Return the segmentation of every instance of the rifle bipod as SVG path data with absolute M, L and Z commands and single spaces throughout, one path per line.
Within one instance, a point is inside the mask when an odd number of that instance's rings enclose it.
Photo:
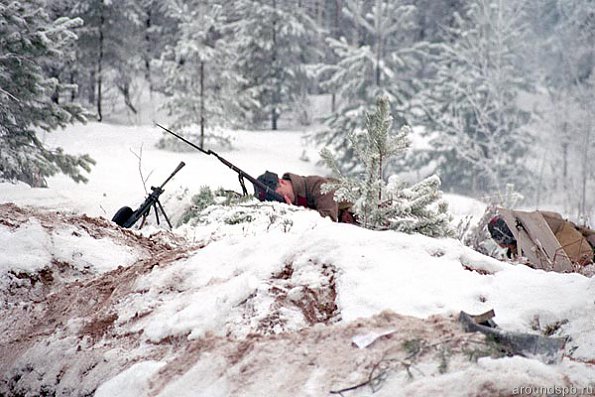
M 189 141 L 180 135 L 164 127 L 159 124 L 155 123 L 158 127 L 206 155 L 213 155 L 221 162 L 233 171 L 237 173 L 242 189 L 244 195 L 248 194 L 244 181 L 244 178 L 253 184 L 255 189 L 255 194 L 262 202 L 267 197 L 280 202 L 285 202 L 284 197 L 277 193 L 275 189 L 265 184 L 259 180 L 251 176 L 218 154 L 211 150 L 205 150 Z M 259 189 L 257 194 L 257 188 Z
M 152 207 L 155 214 L 157 224 L 160 225 L 159 212 L 160 210 L 171 230 L 172 225 L 158 197 L 164 192 L 163 188 L 167 182 L 172 179 L 175 174 L 181 170 L 185 166 L 185 162 L 180 162 L 176 169 L 170 175 L 159 187 L 151 187 L 152 191 L 135 212 L 128 206 L 123 207 L 118 210 L 112 219 L 112 221 L 122 227 L 127 228 L 132 227 L 138 220 L 142 218 L 142 222 L 139 228 L 143 227 Z

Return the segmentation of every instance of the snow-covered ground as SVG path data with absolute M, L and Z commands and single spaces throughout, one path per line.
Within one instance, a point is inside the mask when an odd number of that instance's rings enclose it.
M 520 387 L 541 387 L 552 396 L 589 387 L 595 376 L 595 281 L 582 275 L 549 273 L 487 258 L 454 240 L 367 230 L 321 218 L 316 212 L 275 203 L 247 202 L 233 207 L 211 206 L 196 221 L 169 232 L 152 224 L 141 232 L 121 229 L 107 220 L 123 205 L 138 206 L 145 197 L 142 179 L 150 175 L 147 185 L 160 185 L 181 160 L 187 165 L 166 185 L 162 203 L 175 222 L 189 200 L 204 185 L 240 191 L 236 175 L 215 158 L 198 152 L 172 153 L 153 148 L 161 133 L 153 126 L 129 127 L 91 123 L 46 135 L 48 144 L 63 146 L 68 153 L 89 153 L 97 162 L 85 186 L 59 175 L 50 179 L 48 189 L 32 189 L 23 185 L 0 184 L 0 395 L 193 396 L 326 396 L 403 395 L 506 396 L 522 394 Z M 301 131 L 244 131 L 236 133 L 233 150 L 218 153 L 255 177 L 266 169 L 280 173 L 326 174 L 326 170 L 316 165 L 317 151 L 308 147 L 305 162 Z M 480 335 L 463 332 L 456 319 L 459 311 L 478 314 L 494 308 L 496 322 L 503 330 L 570 338 L 555 364 L 547 364 L 542 357 L 509 356 Z M 483 204 L 463 197 L 448 196 L 456 219 L 483 214 Z M 353 343 L 369 337 L 372 344 L 359 348 Z

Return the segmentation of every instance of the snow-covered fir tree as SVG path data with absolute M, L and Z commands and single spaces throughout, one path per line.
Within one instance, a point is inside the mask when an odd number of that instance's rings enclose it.
M 138 0 L 140 5 L 142 24 L 142 53 L 143 73 L 146 80 L 149 84 L 150 93 L 163 85 L 162 77 L 158 74 L 154 77 L 153 62 L 160 58 L 165 48 L 173 46 L 177 40 L 179 31 L 178 24 L 179 20 L 175 16 L 175 5 L 168 1 L 158 0 Z
M 407 1 L 377 0 L 371 2 L 355 0 L 346 0 L 343 9 L 344 18 L 352 22 L 354 33 L 349 37 L 327 38 L 328 43 L 334 51 L 337 61 L 333 64 L 323 66 L 318 71 L 322 79 L 322 86 L 338 96 L 338 105 L 335 112 L 325 121 L 329 128 L 315 135 L 317 141 L 334 149 L 339 156 L 339 164 L 342 170 L 353 170 L 357 161 L 347 139 L 347 132 L 361 127 L 361 121 L 368 110 L 368 106 L 379 96 L 387 96 L 400 114 L 404 114 L 410 99 L 419 87 L 415 72 L 420 70 L 422 55 L 420 51 L 426 45 L 422 42 L 415 43 L 409 39 L 407 33 L 414 29 L 416 8 Z M 404 120 L 398 120 L 400 125 Z
M 242 108 L 246 103 L 245 97 L 240 90 L 240 85 L 245 81 L 233 71 L 234 53 L 229 38 L 224 2 L 211 0 L 175 0 L 169 2 L 169 15 L 177 20 L 179 25 L 179 36 L 175 45 L 166 49 L 157 65 L 164 75 L 163 90 L 167 96 L 166 108 L 174 118 L 173 127 L 178 128 L 193 126 L 199 126 L 199 146 L 203 147 L 206 138 L 222 138 L 213 132 L 217 127 L 237 125 L 244 117 Z
M 82 20 L 63 17 L 51 22 L 44 8 L 45 1 L 28 0 L 23 2 L 15 1 L 0 6 L 0 178 L 5 180 L 22 181 L 32 186 L 46 186 L 46 178 L 58 172 L 62 172 L 70 176 L 76 181 L 87 181 L 81 169 L 88 171 L 93 161 L 88 155 L 76 156 L 65 154 L 61 148 L 50 149 L 46 148 L 36 133 L 40 131 L 51 131 L 75 121 L 84 121 L 84 112 L 81 107 L 68 101 L 69 95 L 64 95 L 64 101 L 52 100 L 53 96 L 59 96 L 67 91 L 57 78 L 49 78 L 44 72 L 42 65 L 57 65 L 62 55 L 60 49 L 68 48 L 76 38 L 72 30 L 82 24 Z
M 76 41 L 68 40 L 59 44 L 60 57 L 55 57 L 44 64 L 43 68 L 48 77 L 55 78 L 62 84 L 69 84 L 69 88 L 68 92 L 53 92 L 52 101 L 59 102 L 61 96 L 68 95 L 68 100 L 75 101 L 79 91 L 77 83 L 75 80 L 75 74 L 77 59 L 77 50 Z M 49 20 L 52 21 L 64 16 L 69 16 L 72 8 L 72 0 L 55 0 L 46 5 Z M 82 26 L 77 26 L 75 31 L 80 30 Z M 84 25 L 84 21 L 81 21 L 81 25 Z
M 305 9 L 289 0 L 239 0 L 234 3 L 232 23 L 236 56 L 235 64 L 237 72 L 245 81 L 241 90 L 252 100 L 244 102 L 245 109 L 250 112 L 251 125 L 259 127 L 269 120 L 271 129 L 276 130 L 282 114 L 292 109 L 297 101 L 302 99 L 312 79 L 306 66 L 311 62 L 317 49 L 316 41 L 319 35 L 319 29 L 312 19 L 308 17 Z
M 397 134 L 391 132 L 392 117 L 390 113 L 388 97 L 380 97 L 377 103 L 376 113 L 365 115 L 365 133 L 349 133 L 349 140 L 355 154 L 362 164 L 363 172 L 360 176 L 350 176 L 342 174 L 337 160 L 327 147 L 321 151 L 322 158 L 338 177 L 337 181 L 323 185 L 323 192 L 334 191 L 336 202 L 350 202 L 358 220 L 363 227 L 380 230 L 389 229 L 409 233 L 420 233 L 434 237 L 451 235 L 452 231 L 449 225 L 450 219 L 446 202 L 441 200 L 440 179 L 433 175 L 410 187 L 400 181 L 396 175 L 392 175 L 386 183 L 383 177 L 383 167 L 391 157 L 403 153 L 410 145 L 409 139 L 410 127 L 406 125 L 402 126 Z
M 84 20 L 84 25 L 77 33 L 79 37 L 77 41 L 77 80 L 86 94 L 88 103 L 94 105 L 98 121 L 103 121 L 106 97 L 123 97 L 126 104 L 132 111 L 136 111 L 130 99 L 130 86 L 135 73 L 142 69 L 143 47 L 141 43 L 142 10 L 136 0 L 81 0 L 72 2 L 70 16 L 78 17 Z
M 565 203 L 566 212 L 575 215 L 577 220 L 586 221 L 586 216 L 590 211 L 589 197 L 595 197 L 595 171 L 592 160 L 595 152 L 595 135 L 593 131 L 593 121 L 595 117 L 595 27 L 595 3 L 587 1 L 568 2 L 560 0 L 552 0 L 547 2 L 532 0 L 532 18 L 536 56 L 535 68 L 543 77 L 541 85 L 547 90 L 547 101 L 543 101 L 543 120 L 540 139 L 542 145 L 534 151 L 535 158 L 539 159 L 539 173 L 536 200 L 538 204 L 546 198 L 549 200 L 556 199 Z
M 466 14 L 462 16 L 456 15 L 457 21 L 447 32 L 450 38 L 442 44 L 430 63 L 436 67 L 434 77 L 418 100 L 424 109 L 424 123 L 430 138 L 431 150 L 428 154 L 427 163 L 433 165 L 447 188 L 468 193 L 490 192 L 498 190 L 509 182 L 525 189 L 531 188 L 532 172 L 526 161 L 533 139 L 529 126 L 532 115 L 521 107 L 518 94 L 531 89 L 531 80 L 523 62 L 526 39 L 526 26 L 521 2 L 506 0 L 475 0 L 470 3 Z

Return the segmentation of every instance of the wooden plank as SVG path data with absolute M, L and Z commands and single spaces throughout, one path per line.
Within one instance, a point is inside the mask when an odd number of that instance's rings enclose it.
M 469 313 L 469 317 L 475 322 L 478 324 L 482 324 L 495 317 L 495 311 L 492 309 L 488 311 L 478 315 L 470 315 Z
M 552 270 L 553 266 L 548 259 L 546 253 L 537 249 L 530 237 L 524 229 L 519 229 L 517 226 L 517 221 L 515 216 L 512 211 L 502 208 L 498 208 L 497 210 L 513 234 L 517 243 L 518 255 L 526 258 L 532 267 L 549 271 Z
M 519 239 L 517 242 L 521 255 L 528 259 L 530 266 L 537 269 L 542 269 L 546 271 L 552 271 L 554 267 L 546 252 L 539 246 L 535 244 L 527 232 L 523 228 L 519 232 Z
M 531 212 L 517 211 L 513 211 L 513 214 L 520 222 L 539 251 L 545 252 L 548 261 L 552 266 L 551 270 L 559 272 L 563 272 L 572 270 L 572 263 L 568 257 L 542 215 L 538 211 Z

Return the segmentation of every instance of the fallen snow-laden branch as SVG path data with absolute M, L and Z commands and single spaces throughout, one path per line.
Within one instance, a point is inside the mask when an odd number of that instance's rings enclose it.
M 329 394 L 339 394 L 341 397 L 346 392 L 355 390 L 365 386 L 369 385 L 373 393 L 379 390 L 386 379 L 387 379 L 389 371 L 392 369 L 391 364 L 398 363 L 404 364 L 405 368 L 409 372 L 410 363 L 400 361 L 396 359 L 386 359 L 384 358 L 374 364 L 371 370 L 367 380 L 355 385 L 339 390 L 331 390 Z
M 401 364 L 410 378 L 414 378 L 411 369 L 413 368 L 417 358 L 423 353 L 435 347 L 443 345 L 452 341 L 450 338 L 427 345 L 423 341 L 415 340 L 410 343 L 406 343 L 406 347 L 412 351 L 403 359 L 391 358 L 385 358 L 386 354 L 377 362 L 373 365 L 368 377 L 364 382 L 338 390 L 331 390 L 329 394 L 337 394 L 341 396 L 346 392 L 355 390 L 368 385 L 373 393 L 378 391 L 386 380 L 391 370 L 397 369 Z M 423 376 L 423 372 L 418 369 L 416 370 Z
M 20 100 L 9 92 L 1 88 L 0 89 L 0 93 L 1 93 L 5 95 L 19 103 L 21 102 Z

